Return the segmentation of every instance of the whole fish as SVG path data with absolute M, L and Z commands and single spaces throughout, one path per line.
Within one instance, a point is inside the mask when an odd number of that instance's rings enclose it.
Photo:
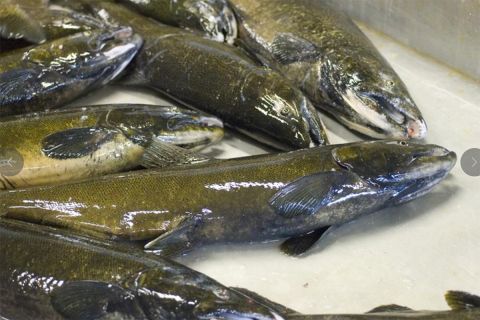
M 391 206 L 403 204 L 425 194 L 446 177 L 456 162 L 456 154 L 440 147 L 392 141 L 379 141 L 327 146 L 290 152 L 227 160 L 220 160 L 168 170 L 150 170 L 117 175 L 66 185 L 27 189 L 0 193 L 0 215 L 12 218 L 70 228 L 95 236 L 117 237 L 135 240 L 152 240 L 145 248 L 160 250 L 163 255 L 176 254 L 200 245 L 220 242 L 227 243 L 265 241 L 291 237 L 281 246 L 284 251 L 291 254 L 301 254 L 311 246 L 332 226 L 338 226 L 366 214 Z
M 445 295 L 446 300 L 452 310 L 448 311 L 415 311 L 407 307 L 396 305 L 388 305 L 378 307 L 365 314 L 323 315 L 303 315 L 299 314 L 286 316 L 286 319 L 293 320 L 367 320 L 398 320 L 407 319 L 430 320 L 469 320 L 480 319 L 480 297 L 475 295 L 460 291 L 448 291 Z
M 130 66 L 131 73 L 128 81 L 132 84 L 150 87 L 191 106 L 219 117 L 224 123 L 261 142 L 265 142 L 279 149 L 299 149 L 325 144 L 327 140 L 323 126 L 314 108 L 301 91 L 295 88 L 279 74 L 269 69 L 259 66 L 247 56 L 237 49 L 227 45 L 209 40 L 180 29 L 163 25 L 133 12 L 120 5 L 105 2 L 94 6 L 95 11 L 112 23 L 130 26 L 144 38 L 145 45 Z
M 136 10 L 144 15 L 155 19 L 160 22 L 170 25 L 189 29 L 202 31 L 211 39 L 221 42 L 226 42 L 232 44 L 237 37 L 237 25 L 235 17 L 226 0 L 179 0 L 175 1 L 167 0 L 150 0 L 146 1 L 128 0 L 117 0 L 122 3 Z
M 168 154 L 175 151 L 164 145 L 166 143 L 181 147 L 198 149 L 220 140 L 223 135 L 223 127 L 220 120 L 202 113 L 180 108 L 142 105 L 104 105 L 72 108 L 12 117 L 0 121 L 0 160 L 5 160 L 2 166 L 0 161 L 0 189 L 9 189 L 73 181 L 89 177 L 124 171 L 143 165 L 167 166 L 174 162 L 190 162 L 194 160 L 189 153 Z
M 118 244 L 105 243 L 64 233 L 58 230 L 22 223 L 16 223 L 0 219 L 0 316 L 12 320 L 47 319 L 51 320 L 64 319 L 90 320 L 99 319 L 173 319 L 278 320 L 284 319 L 273 310 L 242 294 L 228 288 L 202 274 L 176 263 L 122 247 Z
M 424 120 L 403 82 L 370 41 L 348 17 L 324 4 L 319 1 L 310 6 L 301 1 L 279 0 L 229 0 L 238 18 L 240 43 L 265 64 L 281 72 L 304 91 L 316 106 L 330 113 L 346 126 L 363 134 L 376 138 L 391 138 L 400 139 L 425 137 L 427 128 Z
M 113 30 L 97 30 L 80 33 L 32 47 L 7 52 L 0 56 L 0 117 L 46 110 L 61 106 L 77 97 L 103 85 L 115 78 L 130 62 L 141 47 L 142 41 L 138 35 L 133 34 L 130 28 L 121 28 Z

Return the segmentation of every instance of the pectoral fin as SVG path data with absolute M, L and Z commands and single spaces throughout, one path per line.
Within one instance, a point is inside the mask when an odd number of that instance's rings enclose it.
M 320 55 L 317 47 L 311 42 L 289 33 L 282 33 L 277 36 L 272 43 L 271 48 L 273 54 L 277 61 L 285 65 L 291 64 L 297 62 L 314 61 L 318 59 Z
M 445 295 L 446 302 L 450 307 L 453 311 L 464 310 L 468 310 L 478 308 L 480 308 L 480 296 L 475 295 L 460 291 L 448 291 Z
M 103 128 L 88 127 L 90 128 L 74 128 L 54 133 L 44 138 L 42 142 L 42 152 L 48 157 L 56 159 L 72 159 L 84 157 L 94 152 L 99 149 L 101 145 L 113 139 L 116 132 Z
M 121 315 L 121 319 L 147 319 L 138 305 L 134 295 L 126 290 L 118 286 L 103 282 L 89 281 L 78 281 L 74 282 L 69 282 L 51 292 L 51 303 L 54 309 L 60 314 L 67 319 L 76 320 L 81 320 L 98 319 L 109 314 L 114 314 Z
M 7 39 L 23 39 L 36 44 L 44 42 L 46 39 L 43 29 L 40 24 L 17 5 L 6 5 L 2 4 L 0 11 L 0 37 Z
M 299 236 L 290 238 L 283 242 L 280 247 L 283 252 L 288 255 L 293 256 L 298 256 L 304 253 L 312 247 L 317 241 L 321 239 L 324 234 L 332 227 L 330 226 L 326 226 L 319 229 L 313 231 L 304 235 Z
M 183 220 L 179 223 L 177 227 L 163 234 L 154 240 L 146 244 L 145 247 L 146 250 L 152 250 L 157 252 L 161 255 L 166 257 L 179 255 L 188 251 L 192 248 L 193 244 L 190 238 L 190 235 L 194 230 L 198 224 L 196 219 L 193 217 L 188 217 Z
M 160 141 L 157 139 L 153 139 L 152 143 L 146 148 L 141 164 L 146 168 L 151 168 L 166 167 L 174 165 L 182 165 L 199 163 L 209 161 L 210 158 L 189 150 L 170 144 Z
M 314 215 L 322 209 L 333 204 L 338 204 L 348 199 L 352 199 L 362 195 L 366 192 L 372 191 L 372 187 L 362 180 L 359 176 L 352 172 L 344 171 L 329 171 L 303 177 L 286 186 L 279 191 L 270 199 L 269 203 L 276 213 L 287 218 L 291 218 L 303 215 Z
M 379 313 L 398 312 L 404 312 L 413 311 L 412 309 L 407 307 L 394 304 L 390 304 L 392 305 L 383 305 L 375 308 L 367 312 L 367 314 L 374 313 Z

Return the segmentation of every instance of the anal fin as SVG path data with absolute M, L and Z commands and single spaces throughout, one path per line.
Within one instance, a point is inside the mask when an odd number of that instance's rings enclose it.
M 282 252 L 288 255 L 293 256 L 297 256 L 301 255 L 311 248 L 332 226 L 326 226 L 300 236 L 293 237 L 286 240 L 282 243 L 280 247 Z

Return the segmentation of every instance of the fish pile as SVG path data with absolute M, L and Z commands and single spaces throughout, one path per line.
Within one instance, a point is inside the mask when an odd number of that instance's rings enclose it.
M 242 288 L 230 288 L 169 259 L 207 245 L 218 243 L 247 243 L 282 240 L 281 251 L 292 256 L 303 255 L 334 228 L 390 206 L 399 206 L 425 195 L 449 175 L 456 162 L 456 154 L 440 146 L 420 142 L 427 134 L 426 123 L 401 79 L 357 26 L 346 16 L 323 4 L 313 9 L 300 1 L 276 0 L 99 0 L 0 0 L 0 318 L 13 319 L 228 319 L 232 320 L 329 319 L 414 319 L 478 318 L 480 297 L 453 290 L 446 295 L 451 312 L 419 312 L 395 305 L 376 308 L 366 315 L 304 315 Z M 112 83 L 151 89 L 177 106 L 126 104 L 71 106 L 69 102 Z M 273 149 L 271 154 L 222 160 L 202 154 L 203 149 L 222 140 L 225 127 Z M 329 113 L 347 127 L 373 140 L 335 145 L 330 144 L 319 111 Z

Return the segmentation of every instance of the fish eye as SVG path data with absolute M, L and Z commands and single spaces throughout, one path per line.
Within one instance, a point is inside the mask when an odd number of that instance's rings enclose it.
M 408 143 L 405 141 L 401 141 L 398 143 L 402 146 L 408 146 Z
M 285 116 L 289 116 L 290 115 L 290 111 L 289 108 L 285 107 L 283 108 L 282 108 L 280 112 L 281 114 L 281 115 Z

